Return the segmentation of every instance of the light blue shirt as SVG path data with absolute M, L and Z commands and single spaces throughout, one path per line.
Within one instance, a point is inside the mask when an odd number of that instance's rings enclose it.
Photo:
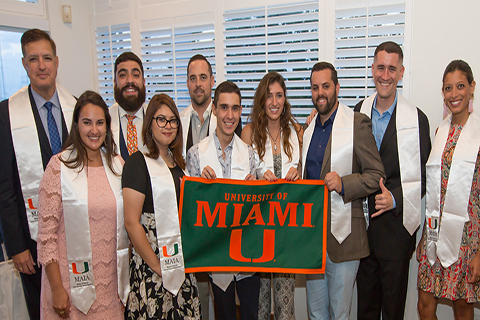
M 378 151 L 380 149 L 381 143 L 387 127 L 397 103 L 397 93 L 396 93 L 394 102 L 386 111 L 381 114 L 376 107 L 377 97 L 375 99 L 373 104 L 372 113 L 372 130 L 376 143 Z
M 375 99 L 373 104 L 371 120 L 372 120 L 372 132 L 374 136 L 376 143 L 377 149 L 379 150 L 387 127 L 397 104 L 398 93 L 396 92 L 395 98 L 393 104 L 386 111 L 381 114 L 376 107 L 377 97 Z M 393 209 L 396 208 L 396 202 L 394 197 L 390 191 L 393 201 Z
M 50 142 L 47 118 L 47 109 L 43 106 L 47 101 L 41 96 L 32 89 L 32 94 L 40 116 L 41 120 L 47 136 Z M 52 111 L 59 133 L 60 141 L 62 141 L 62 118 L 60 104 L 57 91 L 55 90 L 54 94 L 49 101 L 53 103 L 54 107 L 52 107 Z

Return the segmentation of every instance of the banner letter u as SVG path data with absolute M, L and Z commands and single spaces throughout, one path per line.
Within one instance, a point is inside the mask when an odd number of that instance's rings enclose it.
M 232 231 L 231 235 L 230 244 L 230 256 L 233 260 L 242 262 L 246 262 L 261 263 L 270 261 L 274 259 L 275 245 L 275 230 L 264 230 L 263 241 L 263 252 L 261 257 L 256 259 L 252 259 L 243 257 L 241 251 L 242 231 L 241 229 L 237 229 Z

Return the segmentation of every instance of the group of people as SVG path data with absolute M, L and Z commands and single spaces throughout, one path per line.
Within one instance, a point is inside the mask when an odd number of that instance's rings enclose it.
M 241 91 L 232 81 L 221 82 L 211 97 L 214 80 L 211 64 L 200 54 L 191 57 L 187 67 L 187 84 L 192 103 L 180 113 L 171 97 L 158 93 L 146 104 L 143 62 L 132 52 L 125 52 L 116 58 L 114 69 L 115 104 L 109 109 L 99 94 L 88 90 L 77 99 L 56 83 L 58 63 L 54 41 L 44 32 L 34 28 L 22 34 L 22 61 L 31 83 L 0 104 L 0 218 L 6 250 L 22 278 L 30 319 L 82 319 L 86 317 L 106 319 L 211 319 L 213 309 L 219 319 L 237 319 L 236 295 L 239 299 L 241 319 L 270 319 L 272 295 L 275 319 L 295 319 L 294 297 L 295 275 L 286 273 L 185 273 L 178 213 L 182 176 L 268 181 L 308 179 L 323 180 L 328 191 L 327 255 L 324 275 L 307 275 L 307 306 L 310 319 L 349 319 L 355 282 L 358 290 L 358 319 L 404 319 L 410 258 L 415 250 L 416 231 L 421 224 L 421 198 L 426 195 L 426 219 L 416 255 L 419 262 L 418 283 L 418 309 L 421 319 L 435 319 L 438 298 L 453 299 L 455 319 L 473 319 L 473 303 L 480 301 L 480 258 L 478 254 L 480 215 L 480 135 L 476 134 L 480 121 L 472 106 L 475 83 L 471 68 L 462 60 L 453 60 L 444 71 L 442 90 L 446 119 L 440 124 L 432 147 L 428 119 L 422 111 L 399 94 L 396 88 L 404 73 L 403 52 L 397 43 L 387 41 L 376 47 L 372 69 L 376 92 L 351 109 L 338 100 L 340 85 L 334 65 L 318 61 L 311 69 L 310 82 L 314 109 L 305 126 L 301 126 L 292 115 L 284 79 L 278 72 L 267 72 L 257 87 L 248 124 L 242 129 Z M 166 249 L 174 243 L 179 259 L 175 266 L 165 266 Z

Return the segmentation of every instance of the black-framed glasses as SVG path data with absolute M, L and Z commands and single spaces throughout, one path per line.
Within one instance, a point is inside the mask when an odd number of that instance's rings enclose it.
M 170 123 L 171 128 L 174 129 L 178 128 L 180 123 L 179 119 L 175 118 L 169 120 L 162 116 L 160 116 L 152 118 L 155 119 L 158 126 L 158 127 L 163 128 L 165 128 L 168 123 Z

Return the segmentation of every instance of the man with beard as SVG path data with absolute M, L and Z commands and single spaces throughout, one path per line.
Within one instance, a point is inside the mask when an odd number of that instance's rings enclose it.
M 7 100 L 0 102 L 0 149 L 2 154 L 0 158 L 0 217 L 6 251 L 12 259 L 16 269 L 20 272 L 30 319 L 40 319 L 41 270 L 37 258 L 38 202 L 39 185 L 46 167 L 51 157 L 61 151 L 62 143 L 67 139 L 76 99 L 65 89 L 56 83 L 59 60 L 56 54 L 56 45 L 47 33 L 38 29 L 29 29 L 22 35 L 21 42 L 23 56 L 22 62 L 31 84 L 19 90 Z M 53 241 L 55 240 L 38 238 L 38 241 Z
M 307 179 L 319 179 L 324 181 L 329 193 L 327 219 L 327 250 L 325 275 L 307 275 L 307 306 L 310 319 L 349 319 L 355 278 L 361 258 L 366 257 L 369 253 L 362 202 L 364 198 L 379 189 L 379 180 L 384 176 L 383 166 L 376 148 L 369 118 L 352 110 L 338 101 L 339 85 L 335 68 L 329 62 L 318 62 L 311 70 L 311 84 L 312 100 L 318 113 L 304 132 L 302 154 L 302 161 L 305 165 L 303 177 Z
M 123 159 L 126 160 L 131 154 L 144 146 L 142 135 L 143 118 L 147 106 L 145 103 L 146 94 L 143 65 L 140 59 L 132 52 L 125 52 L 117 57 L 114 67 L 115 76 L 114 83 L 114 94 L 116 103 L 109 109 L 112 120 L 111 124 L 113 137 Z
M 381 314 L 383 320 L 403 319 L 406 299 L 410 259 L 415 248 L 417 230 L 421 220 L 421 198 L 426 194 L 426 172 L 425 167 L 431 148 L 428 119 L 422 111 L 400 95 L 397 91 L 397 85 L 403 76 L 404 70 L 402 48 L 396 43 L 388 41 L 379 45 L 375 50 L 372 74 L 377 92 L 356 105 L 355 111 L 359 111 L 372 119 L 372 128 L 381 158 L 385 165 L 386 181 L 381 181 L 381 190 L 370 196 L 368 202 L 370 217 L 368 236 L 370 255 L 361 261 L 357 277 L 358 299 L 358 319 L 379 319 Z
M 180 113 L 183 130 L 183 134 L 184 148 L 183 153 L 185 157 L 188 150 L 207 136 L 215 131 L 216 127 L 216 117 L 212 112 L 212 100 L 211 95 L 214 84 L 214 78 L 211 64 L 203 55 L 197 54 L 190 59 L 187 68 L 187 85 L 192 103 Z M 242 125 L 240 121 L 234 132 L 239 136 L 241 136 Z

